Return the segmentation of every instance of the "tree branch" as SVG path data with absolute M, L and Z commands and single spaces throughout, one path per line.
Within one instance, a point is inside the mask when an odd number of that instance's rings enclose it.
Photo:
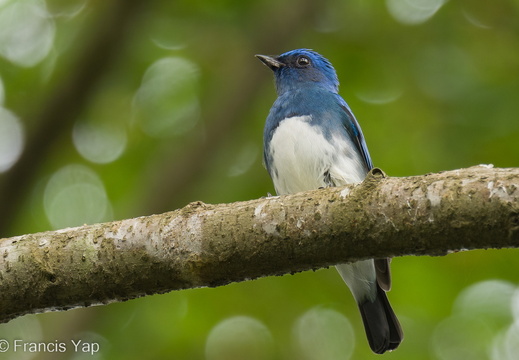
M 464 249 L 519 247 L 519 169 L 494 169 L 487 165 L 415 177 L 395 178 L 387 177 L 378 169 L 374 169 L 362 184 L 229 204 L 208 205 L 198 202 L 172 212 L 126 220 L 14 237 L 0 240 L 0 321 L 6 321 L 20 315 L 48 310 L 60 310 L 124 300 L 150 294 L 203 286 L 217 286 L 264 276 L 285 274 L 368 258 L 410 255 L 441 255 Z

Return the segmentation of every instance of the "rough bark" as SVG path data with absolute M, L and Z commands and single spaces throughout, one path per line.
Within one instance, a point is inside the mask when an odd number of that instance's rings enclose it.
M 0 321 L 6 321 L 20 315 L 47 310 L 60 310 L 124 300 L 150 294 L 203 286 L 218 286 L 265 276 L 285 274 L 368 258 L 413 255 L 444 255 L 450 252 L 467 249 L 519 247 L 519 169 L 495 169 L 489 166 L 479 166 L 470 168 L 420 176 L 400 178 L 387 177 L 378 169 L 374 169 L 363 183 L 339 188 L 328 188 L 287 196 L 264 198 L 250 201 L 213 205 L 196 202 L 178 210 L 158 215 L 0 239 Z

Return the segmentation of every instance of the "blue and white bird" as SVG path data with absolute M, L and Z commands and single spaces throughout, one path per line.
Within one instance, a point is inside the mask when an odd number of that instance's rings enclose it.
M 278 195 L 290 194 L 325 187 L 342 185 L 362 182 L 373 165 L 360 127 L 348 105 L 338 93 L 339 82 L 332 64 L 325 58 L 316 52 L 306 49 L 296 49 L 277 56 L 255 55 L 274 72 L 276 88 L 278 96 L 269 113 L 264 130 L 264 161 Z M 401 327 L 390 305 L 385 292 L 389 290 L 391 285 L 389 266 L 389 259 L 372 259 L 335 266 L 350 289 L 359 307 L 369 344 L 373 351 L 380 354 L 398 347 L 403 338 Z

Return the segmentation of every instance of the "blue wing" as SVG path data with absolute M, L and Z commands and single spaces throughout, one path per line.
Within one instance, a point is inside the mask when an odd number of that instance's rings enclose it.
M 336 95 L 338 101 L 340 106 L 343 111 L 342 122 L 346 130 L 350 136 L 354 141 L 355 145 L 361 154 L 366 164 L 369 171 L 374 167 L 366 144 L 362 131 L 356 119 L 351 110 L 345 101 L 338 95 Z

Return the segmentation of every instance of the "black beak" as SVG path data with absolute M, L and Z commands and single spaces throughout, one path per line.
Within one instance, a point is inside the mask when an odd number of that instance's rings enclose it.
M 272 70 L 274 71 L 280 68 L 285 66 L 285 64 L 281 62 L 274 57 L 273 56 L 261 55 L 257 54 L 256 57 Z

